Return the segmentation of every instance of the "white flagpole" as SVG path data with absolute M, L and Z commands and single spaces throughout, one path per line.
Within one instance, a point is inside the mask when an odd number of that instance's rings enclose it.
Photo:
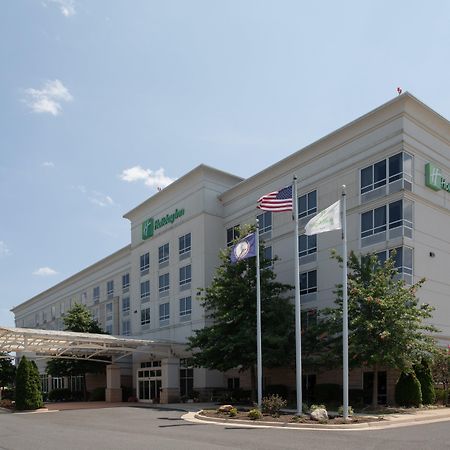
M 261 300 L 260 277 L 260 266 L 259 243 L 259 221 L 260 220 L 256 219 L 256 231 L 255 235 L 256 251 L 256 277 L 257 299 L 257 384 L 258 392 L 257 394 L 258 408 L 261 409 L 262 403 L 262 354 L 261 331 Z
M 342 187 L 341 211 L 342 217 L 342 236 L 343 280 L 342 286 L 343 292 L 343 416 L 344 420 L 348 420 L 348 389 L 349 379 L 348 356 L 348 304 L 347 281 L 347 238 L 346 215 L 346 187 L 344 184 Z
M 295 228 L 294 235 L 294 266 L 295 274 L 294 272 L 295 286 L 295 325 L 296 347 L 296 387 L 297 415 L 302 416 L 302 372 L 301 349 L 301 315 L 300 292 L 299 265 L 299 252 L 298 235 L 299 231 L 298 222 L 298 211 L 297 188 L 297 178 L 294 174 L 293 181 L 293 207 Z

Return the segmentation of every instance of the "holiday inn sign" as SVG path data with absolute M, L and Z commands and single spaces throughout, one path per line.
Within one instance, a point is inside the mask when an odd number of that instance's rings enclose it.
M 436 191 L 437 191 L 442 189 L 450 193 L 450 183 L 446 181 L 442 174 L 442 170 L 438 167 L 431 163 L 427 163 L 425 166 L 425 182 L 426 186 Z
M 146 220 L 142 223 L 142 239 L 145 240 L 152 237 L 155 231 L 167 225 L 173 223 L 177 219 L 183 216 L 185 212 L 183 207 L 183 209 L 177 209 L 171 214 L 167 214 L 163 217 L 158 219 L 150 218 Z

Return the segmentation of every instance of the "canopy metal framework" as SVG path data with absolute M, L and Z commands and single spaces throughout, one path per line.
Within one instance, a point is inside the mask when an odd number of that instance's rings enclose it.
M 143 352 L 160 356 L 182 356 L 185 352 L 185 344 L 169 341 L 159 341 L 119 337 L 102 334 L 81 333 L 66 331 L 36 329 L 0 327 L 0 352 L 36 353 L 36 357 L 87 360 L 108 362 L 104 359 L 115 361 L 137 352 Z

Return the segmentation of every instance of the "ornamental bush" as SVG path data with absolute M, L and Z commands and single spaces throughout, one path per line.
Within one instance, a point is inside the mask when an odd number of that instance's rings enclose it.
M 403 406 L 409 407 L 413 406 L 418 407 L 422 402 L 422 398 L 421 385 L 414 372 L 406 373 L 407 372 L 402 372 L 396 385 L 395 390 L 395 400 L 398 405 Z
M 435 403 L 436 397 L 431 369 L 425 360 L 419 365 L 414 366 L 414 371 L 416 376 L 420 383 L 422 395 L 422 404 L 426 405 L 430 405 Z
M 287 405 L 287 401 L 282 398 L 278 395 L 270 395 L 262 399 L 262 408 L 263 412 L 269 414 L 273 417 L 278 417 L 280 413 L 281 408 L 285 407 Z
M 42 395 L 40 385 L 40 379 L 38 370 L 34 362 L 31 362 L 23 355 L 18 367 L 16 377 L 16 409 L 21 410 L 28 410 L 37 409 L 43 406 Z
M 233 407 L 234 408 L 231 408 L 228 414 L 229 414 L 229 417 L 236 417 L 238 413 L 238 412 L 237 408 Z
M 262 414 L 256 407 L 248 412 L 248 415 L 249 419 L 253 420 L 257 420 L 262 418 Z

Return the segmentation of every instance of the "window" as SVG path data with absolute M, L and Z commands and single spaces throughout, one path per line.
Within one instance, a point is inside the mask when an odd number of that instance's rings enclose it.
M 240 389 L 240 378 L 236 377 L 232 377 L 234 378 L 228 378 L 227 381 L 227 385 L 229 390 L 236 390 Z
M 239 224 L 227 229 L 227 247 L 229 247 L 232 245 L 233 241 L 239 237 Z
M 55 306 L 51 306 L 51 318 L 54 319 L 56 318 L 56 308 Z
M 98 286 L 93 288 L 93 298 L 94 302 L 98 302 L 100 298 L 100 287 Z
M 317 270 L 314 270 L 306 272 L 300 273 L 300 295 L 303 295 L 317 292 Z
M 129 312 L 130 310 L 130 298 L 128 297 L 123 297 L 122 300 L 122 312 Z
M 314 190 L 298 198 L 298 218 L 303 218 L 311 215 L 317 213 L 317 192 L 318 191 Z
M 168 321 L 170 318 L 170 305 L 168 302 L 159 305 L 159 318 L 160 322 Z
M 188 398 L 192 398 L 193 394 L 194 375 L 194 371 L 193 367 L 188 365 L 186 359 L 180 359 L 180 393 L 181 397 Z
M 317 323 L 317 309 L 308 309 L 310 310 L 305 310 L 301 311 L 301 328 L 302 330 L 306 330 L 312 326 L 316 325 Z
M 129 319 L 124 321 L 122 321 L 122 335 L 126 335 L 127 336 L 131 334 L 130 323 Z
M 412 156 L 405 152 L 401 152 L 388 158 L 386 158 L 376 163 L 361 169 L 360 174 L 360 193 L 363 194 L 373 191 L 387 184 L 391 184 L 398 180 L 405 180 L 404 186 L 406 189 L 411 190 L 412 177 Z
M 259 222 L 259 233 L 262 234 L 268 232 L 272 230 L 272 214 L 269 210 L 257 216 L 257 218 Z
M 405 230 L 403 234 L 411 238 L 413 225 L 412 220 L 412 202 L 401 200 L 399 200 L 361 214 L 361 238 L 363 238 L 387 231 L 387 229 L 392 230 L 403 226 Z M 389 237 L 398 237 L 398 233 L 396 233 Z
M 130 276 L 128 272 L 127 274 L 123 275 L 122 278 L 122 289 L 124 290 L 129 288 L 130 282 Z
M 299 241 L 299 258 L 312 254 L 317 253 L 317 236 L 315 235 L 307 235 L 303 234 L 298 237 Z
M 395 250 L 394 265 L 400 275 L 406 282 L 410 284 L 412 283 L 413 267 L 413 249 L 408 247 L 398 247 L 394 249 L 385 250 L 375 253 L 377 257 L 380 264 L 384 264 L 388 257 L 391 257 Z
M 114 293 L 114 281 L 112 280 L 107 282 L 107 298 L 110 299 L 113 297 Z
M 112 320 L 113 316 L 113 304 L 111 303 L 107 303 L 106 306 L 106 320 L 108 321 Z
M 113 333 L 113 325 L 111 324 L 107 324 L 105 329 L 106 333 L 112 335 Z
M 149 299 L 150 295 L 150 283 L 147 279 L 147 281 L 141 282 L 141 300 L 144 300 L 142 301 Z
M 146 308 L 141 310 L 141 325 L 145 325 L 150 324 L 150 307 L 148 307 Z
M 179 255 L 182 255 L 187 253 L 191 251 L 191 233 L 186 234 L 186 235 L 179 237 Z
M 41 385 L 41 389 L 43 393 L 48 393 L 49 385 L 49 377 L 47 373 L 43 374 L 40 374 Z
M 142 272 L 148 271 L 149 267 L 149 253 L 146 253 L 140 256 L 140 269 L 142 275 Z
M 160 275 L 159 278 L 159 293 L 161 293 L 169 291 L 170 287 L 170 280 L 169 273 L 165 273 L 167 274 Z
M 52 390 L 59 389 L 63 389 L 64 387 L 64 377 L 52 377 L 51 382 L 52 386 Z
M 159 264 L 161 264 L 169 260 L 169 243 L 167 243 L 162 246 L 159 247 L 158 252 L 158 258 Z
M 86 305 L 87 301 L 87 292 L 83 292 L 81 295 L 81 304 Z
M 179 270 L 179 285 L 182 286 L 186 285 L 191 283 L 191 265 L 186 265 L 188 266 L 181 267 Z
M 191 295 L 187 297 L 179 299 L 179 313 L 180 317 L 184 317 L 189 316 L 191 315 L 192 307 Z

